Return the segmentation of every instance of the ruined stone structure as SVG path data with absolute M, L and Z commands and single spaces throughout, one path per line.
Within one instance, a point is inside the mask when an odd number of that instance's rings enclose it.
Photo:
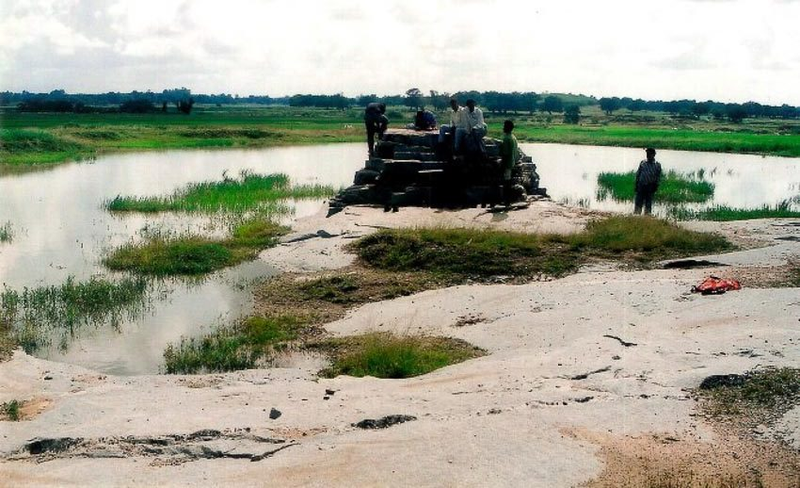
M 348 205 L 359 204 L 378 204 L 395 211 L 401 206 L 466 207 L 493 205 L 509 202 L 525 201 L 529 196 L 547 196 L 545 188 L 540 187 L 536 166 L 529 157 L 520 152 L 520 158 L 512 174 L 513 185 L 508 196 L 501 180 L 499 149 L 499 140 L 484 138 L 482 147 L 473 146 L 466 154 L 453 159 L 449 144 L 438 145 L 438 130 L 389 129 L 376 146 L 375 155 L 366 161 L 365 168 L 355 172 L 354 185 L 339 193 L 330 203 L 329 215 L 333 215 Z

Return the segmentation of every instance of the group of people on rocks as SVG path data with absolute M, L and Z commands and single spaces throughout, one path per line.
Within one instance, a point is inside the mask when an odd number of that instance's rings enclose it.
M 453 150 L 450 154 L 456 160 L 466 153 L 485 153 L 483 138 L 487 133 L 488 128 L 481 110 L 473 99 L 468 99 L 462 107 L 456 98 L 450 99 L 449 123 L 439 126 L 438 146 Z M 634 213 L 651 215 L 653 199 L 661 180 L 662 170 L 660 163 L 655 160 L 656 149 L 646 148 L 646 158 L 640 162 L 635 179 L 635 200 Z M 519 159 L 519 149 L 517 139 L 513 134 L 514 124 L 512 120 L 504 120 L 503 137 L 499 149 L 503 185 L 507 190 L 511 185 L 511 176 L 514 166 Z M 366 125 L 369 155 L 374 156 L 375 134 L 381 139 L 388 126 L 385 103 L 369 103 L 365 110 L 364 120 Z M 431 112 L 421 110 L 416 113 L 413 129 L 432 130 L 436 128 L 436 118 Z

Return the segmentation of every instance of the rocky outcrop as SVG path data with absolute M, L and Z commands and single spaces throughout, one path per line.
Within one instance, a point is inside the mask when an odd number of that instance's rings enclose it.
M 520 158 L 512 173 L 513 186 L 504 188 L 501 178 L 499 150 L 499 141 L 485 137 L 480 147 L 474 146 L 469 153 L 454 156 L 449 144 L 439 144 L 437 130 L 426 131 L 407 129 L 389 129 L 375 147 L 375 155 L 366 160 L 365 167 L 355 173 L 354 185 L 340 192 L 330 203 L 329 215 L 333 215 L 348 205 L 361 204 L 378 204 L 395 211 L 401 206 L 466 207 L 523 201 L 530 196 L 547 196 L 546 189 L 539 186 L 539 177 L 532 159 L 520 152 Z

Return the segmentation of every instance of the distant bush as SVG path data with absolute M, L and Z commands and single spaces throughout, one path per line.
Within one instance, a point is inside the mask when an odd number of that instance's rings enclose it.
M 147 113 L 156 112 L 156 108 L 153 102 L 149 100 L 145 99 L 135 99 L 133 100 L 125 101 L 119 106 L 119 111 L 125 113 Z

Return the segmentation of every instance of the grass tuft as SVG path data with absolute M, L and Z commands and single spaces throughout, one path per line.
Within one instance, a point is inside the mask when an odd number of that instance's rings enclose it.
M 706 410 L 713 416 L 727 416 L 750 415 L 754 412 L 773 410 L 785 411 L 796 405 L 800 404 L 800 369 L 792 368 L 779 368 L 770 367 L 753 371 L 743 375 L 740 381 L 705 390 L 696 390 L 707 401 Z
M 672 204 L 681 203 L 701 203 L 710 200 L 714 194 L 714 184 L 705 180 L 702 173 L 698 174 L 685 174 L 672 171 L 668 171 L 663 176 L 655 197 L 658 201 Z M 619 173 L 602 172 L 597 176 L 598 188 L 598 199 L 603 200 L 609 197 L 618 201 L 633 201 L 635 197 L 635 172 Z
M 13 228 L 10 221 L 8 221 L 1 225 L 0 226 L 0 243 L 5 242 L 12 242 L 14 235 Z
M 372 267 L 394 271 L 424 271 L 439 275 L 483 279 L 501 275 L 522 278 L 541 274 L 560 276 L 572 271 L 588 259 L 620 259 L 640 263 L 658 259 L 731 249 L 732 245 L 720 236 L 686 230 L 666 221 L 647 217 L 618 216 L 590 222 L 584 232 L 570 235 L 514 233 L 490 230 L 456 229 L 406 229 L 384 230 L 358 240 L 354 246 L 360 258 Z
M 397 336 L 386 333 L 371 333 L 365 335 L 331 339 L 316 345 L 316 347 L 330 351 L 332 358 L 332 366 L 320 372 L 320 376 L 329 377 L 347 375 L 359 377 L 368 376 L 399 379 L 422 375 L 443 367 L 484 355 L 484 351 L 461 340 L 441 337 L 413 336 Z
M 15 400 L 11 400 L 11 401 L 0 404 L 0 413 L 10 421 L 19 421 L 21 417 L 20 414 L 20 407 L 22 406 L 22 402 Z
M 167 374 L 194 374 L 204 372 L 222 372 L 254 368 L 263 358 L 268 358 L 271 353 L 285 344 L 298 338 L 303 325 L 299 319 L 290 315 L 283 315 L 272 317 L 251 317 L 231 327 L 222 327 L 210 334 L 197 338 L 184 338 L 176 345 L 170 344 L 164 352 L 165 370 Z
M 254 258 L 260 250 L 275 244 L 278 237 L 286 232 L 286 228 L 272 222 L 263 220 L 252 220 L 243 223 L 234 228 L 231 238 L 217 240 L 193 236 L 170 238 L 157 237 L 142 243 L 130 243 L 117 248 L 102 261 L 109 269 L 158 276 L 184 275 L 188 276 L 204 274 Z

